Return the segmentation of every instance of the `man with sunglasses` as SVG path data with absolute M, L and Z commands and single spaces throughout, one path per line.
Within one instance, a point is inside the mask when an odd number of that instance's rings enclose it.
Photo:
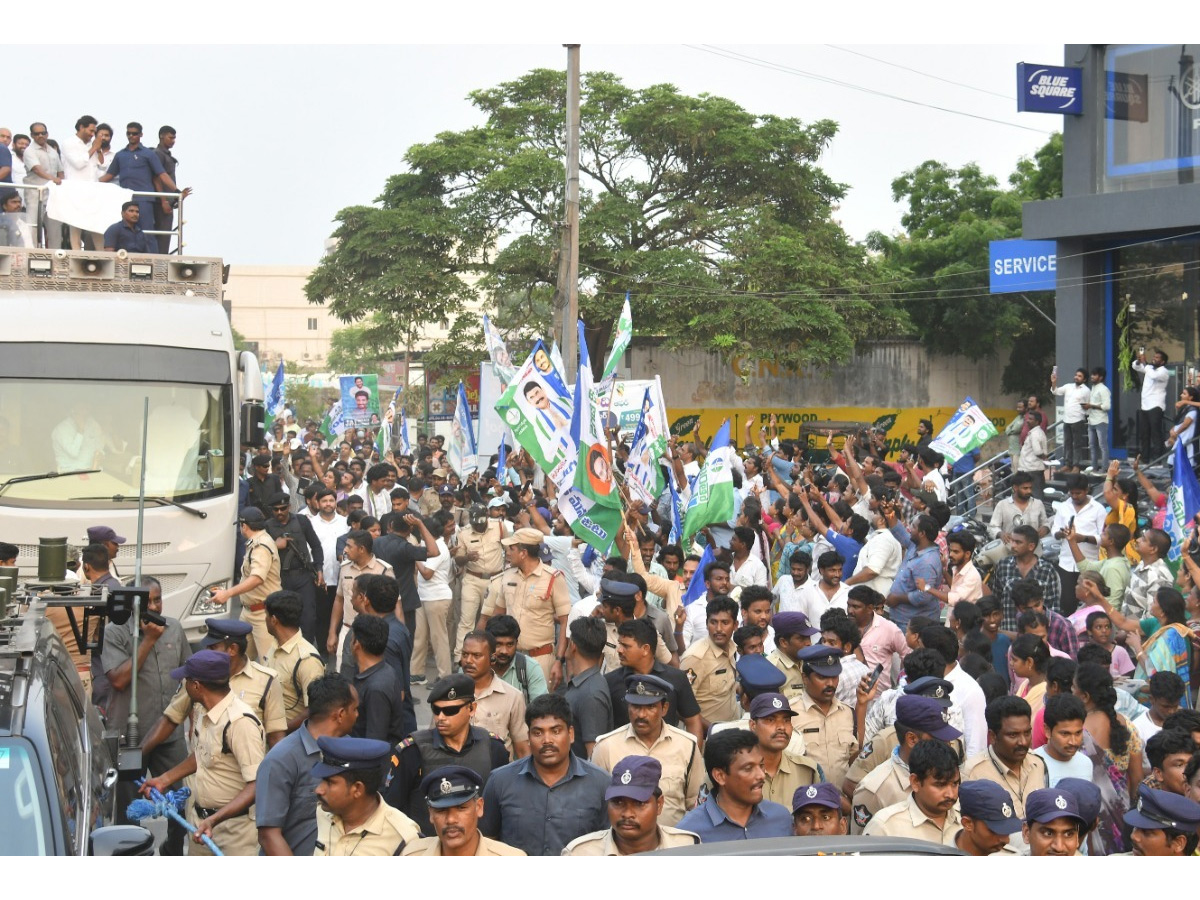
M 510 763 L 509 755 L 502 740 L 485 729 L 470 723 L 475 710 L 474 679 L 457 672 L 437 681 L 430 687 L 429 700 L 432 717 L 432 727 L 415 731 L 393 749 L 390 772 L 383 793 L 387 804 L 403 811 L 420 825 L 423 833 L 433 833 L 425 795 L 420 789 L 423 774 L 445 765 L 465 766 L 477 773 L 485 783 L 493 770 Z
M 139 122 L 129 122 L 126 132 L 128 146 L 114 155 L 107 173 L 99 178 L 99 182 L 109 182 L 119 177 L 119 183 L 122 188 L 136 192 L 180 191 L 174 180 L 166 172 L 156 151 L 141 144 L 143 129 Z M 145 228 L 155 222 L 154 206 L 156 200 L 166 199 L 134 194 L 140 210 L 140 220 Z M 189 187 L 181 192 L 185 196 L 191 192 Z

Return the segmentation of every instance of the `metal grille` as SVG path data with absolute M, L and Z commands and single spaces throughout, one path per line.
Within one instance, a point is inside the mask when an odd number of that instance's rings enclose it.
M 194 295 L 220 300 L 222 296 L 222 262 L 216 258 L 151 255 L 120 258 L 116 253 L 33 250 L 22 248 L 0 248 L 0 286 L 7 289 L 29 291 L 58 291 L 166 295 L 183 295 L 190 290 Z M 93 259 L 113 262 L 113 278 L 72 274 L 71 259 Z M 32 275 L 29 270 L 29 259 L 50 260 L 51 271 L 44 275 Z M 152 266 L 152 275 L 147 278 L 132 278 L 129 271 L 132 264 Z M 180 280 L 179 273 L 183 267 L 190 267 L 196 280 Z M 198 277 L 202 273 L 206 276 L 202 281 Z
M 39 552 L 39 545 L 33 544 L 18 544 L 18 564 L 36 564 Z M 171 546 L 170 542 L 143 543 L 143 558 L 159 556 L 167 552 Z M 119 548 L 117 559 L 133 562 L 136 557 L 136 545 L 127 543 Z M 68 543 L 68 557 L 78 558 L 79 554 L 87 545 Z

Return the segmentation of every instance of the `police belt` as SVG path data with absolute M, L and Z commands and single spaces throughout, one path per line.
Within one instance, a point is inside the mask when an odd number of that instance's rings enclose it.
M 209 808 L 200 806 L 198 802 L 194 802 L 193 807 L 202 820 L 209 818 L 217 813 L 220 808 Z M 248 815 L 249 809 L 228 817 L 227 819 L 235 818 Z
M 474 577 L 486 580 L 490 580 L 500 573 L 500 572 L 488 574 L 477 572 L 467 569 L 465 573 Z

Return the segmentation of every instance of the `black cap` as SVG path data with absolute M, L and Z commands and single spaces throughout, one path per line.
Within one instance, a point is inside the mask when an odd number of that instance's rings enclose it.
M 432 704 L 443 700 L 469 702 L 474 702 L 475 682 L 471 677 L 461 673 L 456 673 L 437 680 L 430 688 L 429 692 L 428 701 Z
M 652 705 L 660 702 L 669 701 L 674 691 L 669 682 L 652 675 L 635 674 L 625 677 L 626 694 L 624 698 L 626 702 L 636 705 Z
M 260 531 L 265 528 L 267 521 L 261 510 L 256 507 L 249 506 L 244 508 L 240 517 L 239 521 L 256 531 Z
M 432 808 L 443 809 L 459 806 L 480 796 L 484 780 L 473 770 L 464 766 L 453 765 L 440 767 L 427 774 L 420 783 L 419 790 L 425 797 L 427 805 Z
M 342 737 L 322 736 L 317 738 L 317 743 L 322 755 L 322 761 L 314 766 L 311 771 L 312 776 L 319 780 L 349 771 L 381 767 L 390 758 L 392 746 L 385 741 L 347 736 Z

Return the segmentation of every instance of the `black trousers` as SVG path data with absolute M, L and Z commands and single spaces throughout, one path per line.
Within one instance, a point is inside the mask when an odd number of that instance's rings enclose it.
M 1075 612 L 1079 605 L 1075 592 L 1079 577 L 1079 572 L 1068 572 L 1060 567 L 1056 566 L 1060 580 L 1060 596 L 1058 612 L 1065 617 Z
M 317 601 L 317 590 L 313 575 L 305 569 L 293 569 L 281 573 L 281 582 L 284 589 L 293 591 L 298 594 L 302 602 L 300 629 L 304 639 L 317 646 L 315 642 L 318 616 Z M 326 623 L 329 617 L 327 613 Z
M 1139 410 L 1137 416 L 1137 428 L 1139 448 L 1143 463 L 1149 464 L 1151 460 L 1163 454 L 1165 450 L 1162 427 L 1164 412 L 1161 408 L 1156 407 L 1149 410 Z
M 312 642 L 326 660 L 327 664 L 335 658 L 336 654 L 327 654 L 325 648 L 329 633 L 329 626 L 332 613 L 333 603 L 337 588 L 335 584 L 315 589 L 316 599 L 316 620 L 314 632 L 315 638 Z

